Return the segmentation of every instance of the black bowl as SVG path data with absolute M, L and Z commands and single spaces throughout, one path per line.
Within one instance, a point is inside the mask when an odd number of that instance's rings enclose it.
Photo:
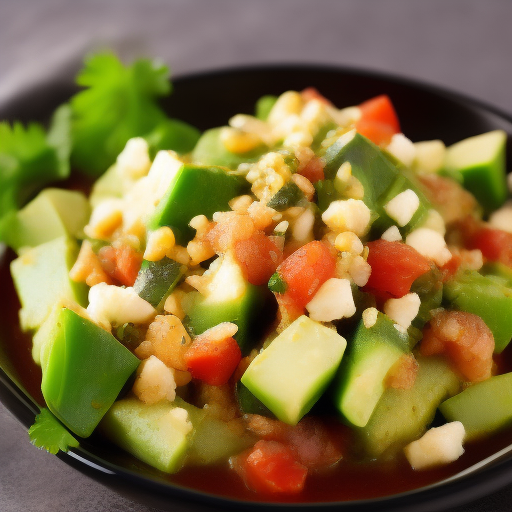
M 508 162 L 512 155 L 512 117 L 491 107 L 458 94 L 409 80 L 356 69 L 310 65 L 273 65 L 213 71 L 174 79 L 173 94 L 162 103 L 173 117 L 187 121 L 201 129 L 222 125 L 233 115 L 240 112 L 252 113 L 256 100 L 264 94 L 279 94 L 289 89 L 300 90 L 312 85 L 339 107 L 354 105 L 379 94 L 388 94 L 397 109 L 403 132 L 414 141 L 440 139 L 448 145 L 464 138 L 495 129 L 502 129 L 509 133 L 507 152 Z M 495 491 L 512 482 L 512 447 L 505 444 L 492 455 L 453 476 L 417 489 L 381 498 L 343 502 L 290 504 L 248 502 L 209 494 L 171 483 L 161 474 L 112 449 L 98 437 L 92 436 L 78 448 L 58 455 L 64 461 L 102 483 L 136 500 L 165 509 L 172 509 L 185 502 L 190 510 L 286 510 L 322 508 L 343 511 L 423 511 L 440 510 L 462 504 Z M 0 287 L 6 296 L 0 309 L 0 400 L 27 427 L 31 425 L 41 400 L 38 384 L 39 374 L 35 367 L 28 372 L 22 368 L 30 363 L 28 346 L 14 353 L 6 341 L 20 336 L 15 325 L 17 305 L 8 271 L 9 252 L 0 250 Z M 46 121 L 57 106 L 68 99 L 77 90 L 70 82 L 56 82 L 41 84 L 0 107 L 0 119 L 28 121 L 35 120 Z

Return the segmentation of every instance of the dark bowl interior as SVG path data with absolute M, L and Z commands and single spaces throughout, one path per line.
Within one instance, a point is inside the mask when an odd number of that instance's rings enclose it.
M 313 86 L 339 107 L 349 106 L 383 93 L 390 96 L 399 116 L 403 132 L 414 141 L 440 139 L 447 145 L 467 137 L 495 129 L 502 129 L 509 133 L 507 152 L 508 162 L 512 155 L 512 117 L 471 99 L 434 87 L 395 77 L 353 69 L 306 65 L 273 65 L 215 71 L 174 79 L 172 95 L 164 100 L 163 105 L 173 117 L 187 121 L 201 129 L 222 125 L 233 115 L 240 112 L 252 113 L 257 99 L 265 94 L 279 94 L 289 89 L 298 90 Z M 160 474 L 105 445 L 99 437 L 93 435 L 77 449 L 58 456 L 70 465 L 122 493 L 147 504 L 171 510 L 185 502 L 188 510 L 236 509 L 251 510 L 311 509 L 324 508 L 343 511 L 402 510 L 427 511 L 455 506 L 496 490 L 512 482 L 512 448 L 503 443 L 494 455 L 458 474 L 437 483 L 385 498 L 321 504 L 275 504 L 239 501 L 193 490 L 171 483 Z M 18 306 L 8 271 L 9 252 L 0 250 L 0 288 L 5 291 L 0 314 L 0 399 L 27 428 L 33 421 L 42 397 L 38 389 L 40 373 L 31 363 L 29 347 L 15 325 Z M 34 120 L 45 121 L 57 106 L 68 99 L 77 90 L 70 82 L 57 81 L 37 86 L 0 107 L 0 119 L 28 121 Z M 13 342 L 20 342 L 14 351 Z

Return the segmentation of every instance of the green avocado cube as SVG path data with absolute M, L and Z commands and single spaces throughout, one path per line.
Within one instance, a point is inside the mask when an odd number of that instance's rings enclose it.
M 205 167 L 185 164 L 177 172 L 170 186 L 148 222 L 148 230 L 155 230 L 163 226 L 171 226 L 178 244 L 184 245 L 194 237 L 195 231 L 189 224 L 190 220 L 197 215 L 204 215 L 210 219 L 215 212 L 229 210 L 229 201 L 240 194 L 248 187 L 248 183 L 243 177 L 230 174 L 224 169 L 217 167 Z
M 444 417 L 449 421 L 459 421 L 465 426 L 466 440 L 484 437 L 512 423 L 512 372 L 492 377 L 484 381 L 473 384 L 460 393 L 443 402 L 439 408 Z
M 368 422 L 378 402 L 385 390 L 385 379 L 392 366 L 398 361 L 400 357 L 409 352 L 409 339 L 408 335 L 397 330 L 394 321 L 379 311 L 375 324 L 368 328 L 361 320 L 353 336 L 349 342 L 349 347 L 338 372 L 337 381 L 334 387 L 334 401 L 337 408 L 348 423 L 363 428 Z
M 264 152 L 268 151 L 268 147 L 262 144 L 261 146 L 251 151 L 243 153 L 233 153 L 227 150 L 222 140 L 221 136 L 222 128 L 212 128 L 204 132 L 199 139 L 192 153 L 192 161 L 194 164 L 225 167 L 229 169 L 236 170 L 240 164 L 250 162 L 255 162 Z
M 101 431 L 115 444 L 144 462 L 166 473 L 174 473 L 182 467 L 188 450 L 191 444 L 193 426 L 189 419 L 187 411 L 180 407 L 178 400 L 174 402 L 162 401 L 148 405 L 135 398 L 126 398 L 115 402 L 105 415 L 100 425 Z
M 49 188 L 44 190 L 28 204 L 9 219 L 9 225 L 5 228 L 4 239 L 5 243 L 18 252 L 21 248 L 34 247 L 41 244 L 66 235 L 73 237 L 83 237 L 83 229 L 87 222 L 90 214 L 90 206 L 84 194 L 78 192 L 53 188 Z
M 68 300 L 83 306 L 87 305 L 87 286 L 82 283 L 76 283 L 69 278 L 69 272 L 75 261 L 79 250 L 77 242 L 66 237 L 60 237 L 53 240 L 37 246 L 25 252 L 19 257 L 11 262 L 11 273 L 22 307 L 20 311 L 20 320 L 21 326 L 24 331 L 38 328 L 49 314 L 52 308 L 57 302 Z
M 82 437 L 88 437 L 93 431 L 119 394 L 126 382 L 138 367 L 140 360 L 109 333 L 89 320 L 83 318 L 69 309 L 63 308 L 55 317 L 55 323 L 52 329 L 48 329 L 48 340 L 42 343 L 41 359 L 42 365 L 42 382 L 41 387 L 44 398 L 51 412 L 74 433 Z
M 189 294 L 190 305 L 186 307 L 187 317 L 187 325 L 195 335 L 201 334 L 208 329 L 223 322 L 232 322 L 238 326 L 238 330 L 234 337 L 245 356 L 253 347 L 253 342 L 257 341 L 260 332 L 265 323 L 261 318 L 265 305 L 265 299 L 269 292 L 265 287 L 255 286 L 246 281 L 239 266 L 229 251 L 225 256 L 218 260 L 213 265 L 218 265 L 204 295 L 197 292 Z
M 283 422 L 294 425 L 308 412 L 325 390 L 333 378 L 341 360 L 346 347 L 346 340 L 335 331 L 303 315 L 296 320 L 272 341 L 270 345 L 256 356 L 241 378 L 242 384 Z
M 512 289 L 504 285 L 490 276 L 484 276 L 475 271 L 460 271 L 454 278 L 444 284 L 443 300 L 449 307 L 478 315 L 482 318 L 493 334 L 495 343 L 495 353 L 501 353 L 510 342 L 512 337 Z
M 504 202 L 507 196 L 505 151 L 506 151 L 507 134 L 502 130 L 496 130 L 465 139 L 447 148 L 446 159 L 445 163 L 447 170 L 462 173 L 464 187 L 474 195 L 487 213 L 499 208 Z
M 436 410 L 441 402 L 459 391 L 460 385 L 458 378 L 443 358 L 432 357 L 418 358 L 419 369 L 413 387 L 407 390 L 388 388 L 378 403 L 369 421 L 364 428 L 356 428 L 356 435 L 360 442 L 365 453 L 372 458 L 378 457 L 384 454 L 393 454 L 399 451 L 410 442 L 422 436 L 434 418 Z

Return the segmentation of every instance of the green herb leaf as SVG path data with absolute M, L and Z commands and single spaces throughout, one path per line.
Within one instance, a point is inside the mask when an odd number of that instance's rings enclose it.
M 35 422 L 28 431 L 32 444 L 41 449 L 44 449 L 55 455 L 59 451 L 67 452 L 71 448 L 75 448 L 79 446 L 79 442 L 75 439 L 48 409 L 44 408 L 36 417 Z
M 84 68 L 77 77 L 77 83 L 87 88 L 77 94 L 71 99 L 73 140 L 72 163 L 80 170 L 94 176 L 100 175 L 112 164 L 130 138 L 147 134 L 167 117 L 157 104 L 157 98 L 170 93 L 171 85 L 168 79 L 168 68 L 156 61 L 141 59 L 125 67 L 113 53 L 100 53 L 86 59 Z
M 64 134 L 58 137 L 56 132 L 49 138 L 42 126 L 36 123 L 32 123 L 25 127 L 20 123 L 15 123 L 11 126 L 8 122 L 0 122 L 0 239 L 10 223 L 9 219 L 44 186 L 52 182 L 66 178 L 69 174 L 69 165 L 65 153 L 63 142 Z M 65 130 L 61 125 L 60 132 Z
M 268 287 L 272 292 L 277 293 L 285 293 L 287 289 L 287 284 L 284 280 L 279 274 L 280 273 L 276 272 L 270 277 L 268 284 Z

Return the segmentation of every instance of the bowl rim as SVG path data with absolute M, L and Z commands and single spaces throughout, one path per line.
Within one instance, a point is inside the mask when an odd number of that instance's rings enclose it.
M 118 484 L 134 482 L 152 492 L 156 491 L 169 498 L 183 499 L 188 502 L 205 503 L 210 507 L 221 509 L 231 508 L 249 510 L 280 510 L 329 508 L 347 512 L 382 510 L 405 511 L 414 504 L 414 509 L 420 512 L 460 505 L 493 492 L 512 482 L 512 442 L 508 446 L 454 475 L 426 486 L 395 494 L 376 498 L 326 502 L 283 503 L 270 501 L 248 501 L 210 493 L 190 488 L 114 464 L 92 453 L 81 445 L 66 452 L 60 452 L 56 455 L 69 465 L 108 486 L 110 481 L 119 492 Z M 492 114 L 509 124 L 512 131 L 512 115 L 496 106 L 466 94 L 426 81 L 371 68 L 323 63 L 300 62 L 264 63 L 217 67 L 183 73 L 171 77 L 172 84 L 183 86 L 188 82 L 202 79 L 261 72 L 290 72 L 295 71 L 326 72 L 343 75 L 352 75 L 371 80 L 377 79 L 434 95 L 465 106 Z M 11 373 L 0 366 L 0 402 L 26 427 L 30 426 L 40 408 Z M 21 101 L 43 87 L 51 87 L 57 83 L 71 92 L 76 87 L 64 77 L 34 83 L 0 103 L 0 112 Z M 5 247 L 0 242 L 0 265 L 5 265 L 4 256 Z

